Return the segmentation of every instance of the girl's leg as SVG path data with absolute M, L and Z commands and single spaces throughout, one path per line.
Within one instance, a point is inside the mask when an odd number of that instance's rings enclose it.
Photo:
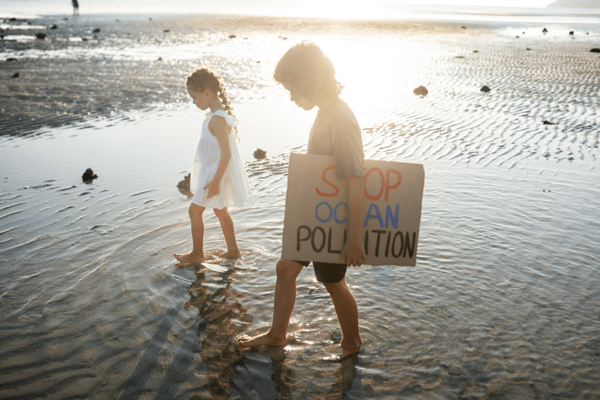
M 193 248 L 191 252 L 186 254 L 174 254 L 174 257 L 181 262 L 188 263 L 200 263 L 205 261 L 203 247 L 204 225 L 202 215 L 205 209 L 206 208 L 192 203 L 189 208 L 189 214 L 191 221 L 191 227 L 193 243 Z
M 227 207 L 221 209 L 213 209 L 220 222 L 227 246 L 227 252 L 221 255 L 220 257 L 225 258 L 237 258 L 241 256 L 241 254 L 238 248 L 235 235 L 233 220 L 228 212 Z

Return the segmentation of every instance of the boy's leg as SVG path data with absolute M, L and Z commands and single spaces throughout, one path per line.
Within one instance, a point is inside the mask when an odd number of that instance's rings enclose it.
M 227 258 L 237 258 L 241 256 L 241 254 L 238 248 L 236 239 L 235 234 L 233 221 L 228 211 L 226 207 L 222 209 L 212 209 L 218 218 L 227 244 L 227 252 L 221 255 L 220 257 Z
M 289 322 L 295 304 L 296 296 L 296 279 L 302 270 L 303 265 L 291 260 L 280 259 L 277 264 L 276 270 L 277 276 L 274 299 L 274 307 L 272 324 L 270 329 L 267 333 L 250 338 L 246 337 L 238 339 L 240 345 L 247 347 L 267 345 L 284 347 L 286 344 L 286 335 Z
M 334 283 L 324 283 L 324 284 L 332 299 L 335 309 L 343 334 L 341 345 L 344 357 L 359 351 L 362 344 L 362 340 L 360 336 L 358 318 L 358 308 L 355 299 L 347 285 L 344 277 L 341 281 Z
M 174 257 L 179 261 L 185 263 L 200 263 L 205 261 L 203 246 L 204 227 L 202 215 L 205 209 L 206 208 L 193 203 L 189 206 L 189 214 L 191 221 L 191 227 L 193 243 L 193 249 L 190 253 L 184 254 L 174 254 Z

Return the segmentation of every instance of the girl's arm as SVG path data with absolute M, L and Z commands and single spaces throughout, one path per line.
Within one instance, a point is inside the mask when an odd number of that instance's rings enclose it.
M 342 261 L 348 266 L 360 266 L 366 258 L 362 242 L 363 225 L 364 201 L 364 184 L 363 177 L 359 176 L 352 176 L 346 179 L 348 186 L 348 201 L 349 209 L 348 213 L 349 227 L 349 232 L 348 239 L 343 248 L 342 253 Z
M 207 199 L 208 199 L 219 194 L 219 188 L 220 182 L 226 170 L 228 164 L 231 158 L 231 152 L 229 140 L 229 135 L 231 128 L 225 121 L 224 117 L 218 116 L 214 116 L 210 122 L 209 129 L 210 133 L 217 138 L 221 155 L 220 158 L 216 173 L 211 182 L 206 185 L 204 189 L 208 188 L 208 192 Z

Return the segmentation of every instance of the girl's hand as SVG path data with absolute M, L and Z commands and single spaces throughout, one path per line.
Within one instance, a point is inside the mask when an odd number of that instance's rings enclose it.
M 360 242 L 356 241 L 348 241 L 344 246 L 342 252 L 342 262 L 349 266 L 361 266 L 366 259 L 363 247 Z
M 206 185 L 203 189 L 208 189 L 207 199 L 211 199 L 210 198 L 219 194 L 219 190 L 220 180 L 213 179 L 213 180 Z

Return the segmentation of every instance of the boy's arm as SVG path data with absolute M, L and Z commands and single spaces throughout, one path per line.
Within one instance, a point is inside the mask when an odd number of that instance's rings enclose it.
M 362 242 L 363 224 L 364 202 L 364 184 L 362 176 L 352 176 L 346 179 L 348 187 L 348 210 L 349 232 L 348 239 L 343 248 L 342 253 L 342 261 L 348 266 L 360 266 L 366 258 Z

